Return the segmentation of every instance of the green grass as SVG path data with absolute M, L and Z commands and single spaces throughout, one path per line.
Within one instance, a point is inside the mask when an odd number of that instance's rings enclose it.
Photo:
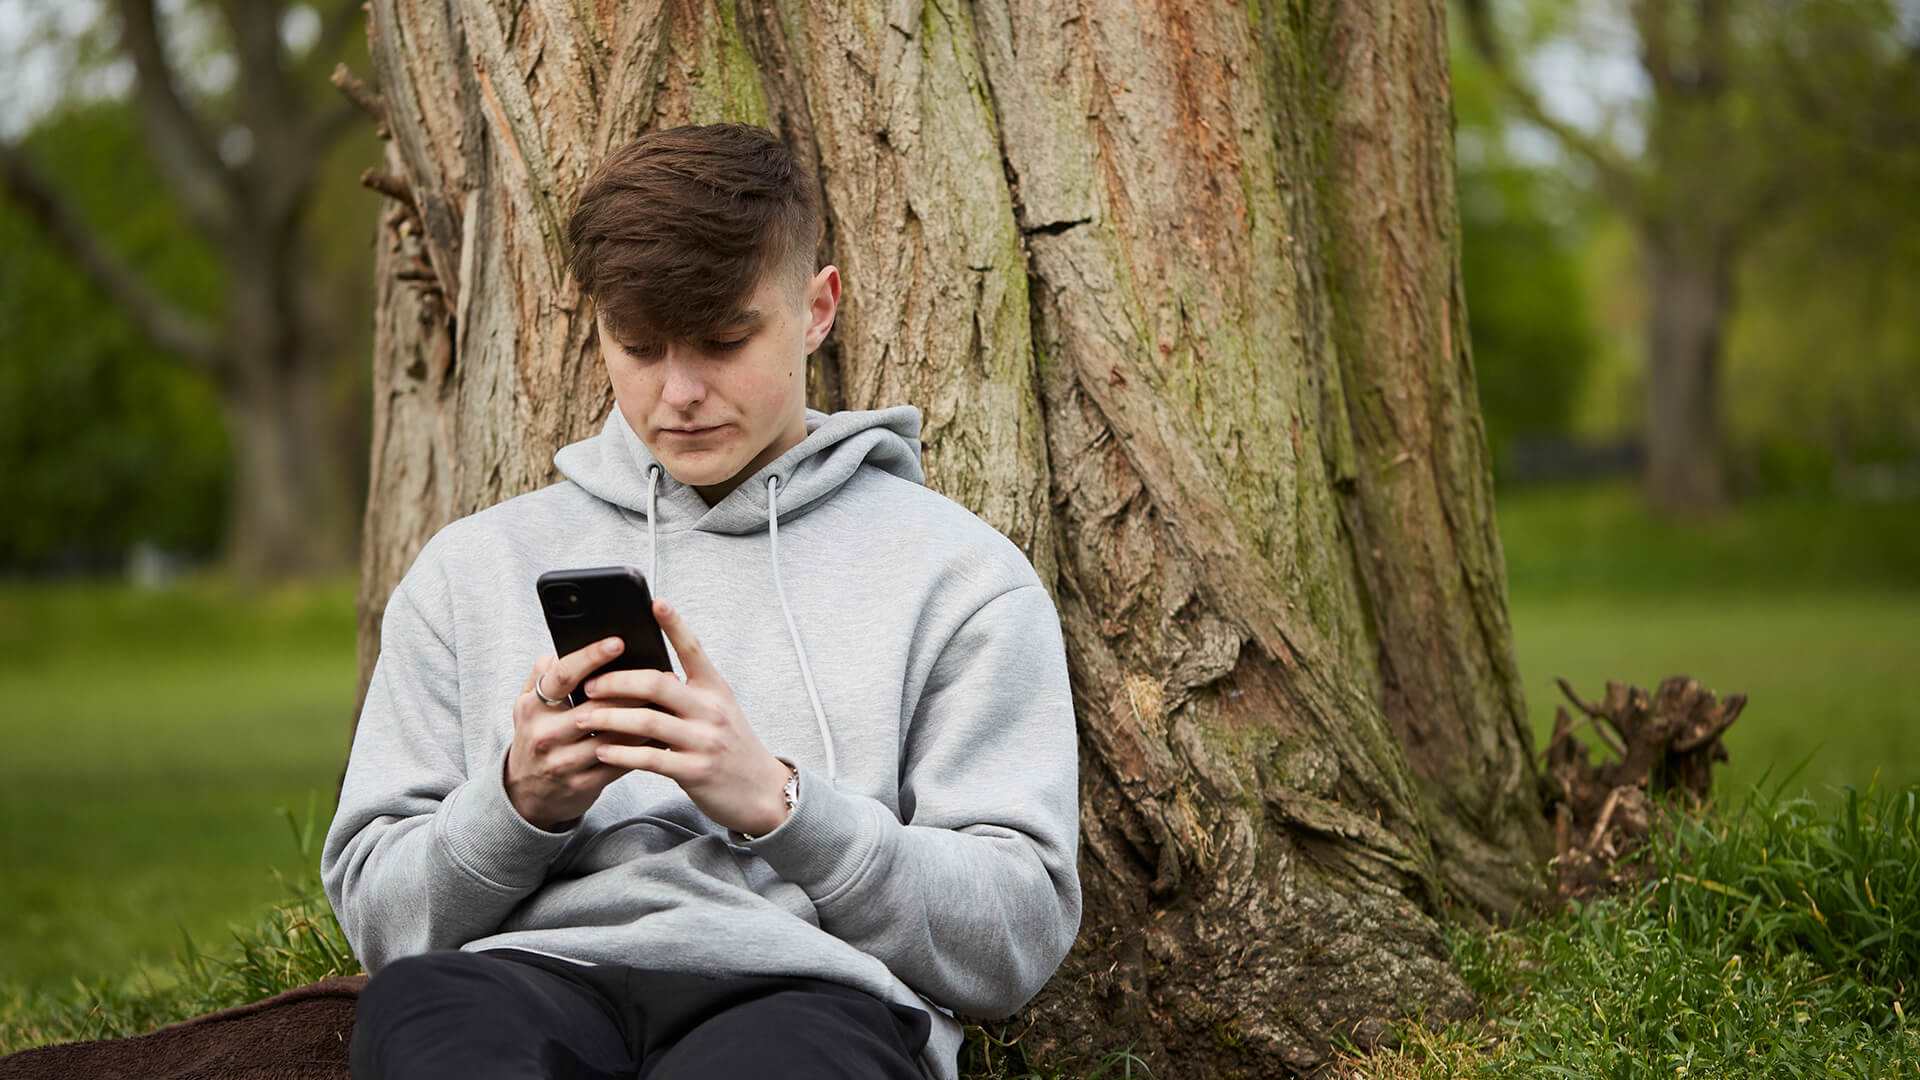
M 251 908 L 220 942 L 203 943 L 186 933 L 171 963 L 127 975 L 116 972 L 82 978 L 76 974 L 69 989 L 54 993 L 19 985 L 0 988 L 0 1055 L 35 1046 L 92 1039 L 130 1037 L 175 1021 L 250 1002 L 333 975 L 357 973 L 360 969 L 320 887 L 317 869 L 320 838 L 328 818 L 311 814 L 299 821 L 290 810 L 283 815 L 281 847 L 290 851 L 294 873 L 275 873 L 272 902 Z
M 1530 487 L 1497 493 L 1497 510 L 1511 591 L 1516 597 L 1538 599 L 1583 595 L 1655 597 L 1666 593 L 1693 597 L 1753 594 L 1920 593 L 1920 503 L 1877 503 L 1781 496 L 1753 500 L 1716 519 L 1674 524 L 1649 514 L 1630 485 L 1613 483 L 1576 487 Z
M 1486 1007 L 1485 1018 L 1436 1030 L 1403 1023 L 1401 1050 L 1351 1058 L 1352 1075 L 1377 1078 L 1580 1077 L 1890 1077 L 1920 1074 L 1920 1027 L 1909 1018 L 1920 963 L 1920 785 L 1847 792 L 1836 802 L 1784 796 L 1782 788 L 1750 790 L 1739 806 L 1696 821 L 1673 820 L 1646 855 L 1655 871 L 1640 892 L 1577 905 L 1553 918 L 1485 935 L 1455 928 L 1449 934 L 1455 961 Z
M 144 968 L 168 978 L 183 930 L 201 942 L 225 940 L 230 924 L 249 925 L 283 892 L 273 871 L 297 872 L 282 808 L 331 816 L 335 781 L 345 750 L 355 681 L 353 583 L 350 579 L 245 596 L 214 580 L 148 593 L 112 585 L 8 586 L 0 589 L 0 696 L 9 703 L 0 720 L 7 753 L 0 760 L 0 817 L 9 823 L 0 839 L 0 910 L 0 982 L 44 990 L 66 987 L 75 976 L 131 977 Z
M 1553 919 L 1490 935 L 1453 933 L 1457 960 L 1489 1004 L 1493 1025 L 1408 1030 L 1409 1050 L 1367 1059 L 1361 1071 L 1372 1076 L 1891 1075 L 1915 1071 L 1915 1033 L 1904 1024 L 1919 917 L 1911 876 L 1849 868 L 1920 865 L 1906 818 L 1880 794 L 1856 805 L 1862 825 L 1849 833 L 1845 784 L 1889 792 L 1920 781 L 1920 710 L 1900 676 L 1920 668 L 1920 508 L 1777 500 L 1748 505 L 1720 522 L 1675 526 L 1650 519 L 1624 487 L 1503 493 L 1500 511 L 1519 661 L 1531 714 L 1543 740 L 1565 676 L 1590 699 L 1613 677 L 1651 688 L 1665 674 L 1690 673 L 1720 693 L 1747 692 L 1751 704 L 1727 737 L 1732 759 L 1716 788 L 1732 807 L 1768 772 L 1807 759 L 1791 797 L 1710 818 L 1711 831 L 1681 835 L 1663 891 L 1583 905 Z M 313 830 L 324 831 L 347 736 L 355 672 L 352 580 L 245 595 L 213 579 L 152 593 L 108 585 L 0 585 L 0 730 L 9 750 L 0 760 L 0 911 L 0 1048 L 137 1032 L 352 967 L 317 884 Z M 975 1071 L 1001 1077 L 1006 1053 L 977 1031 L 968 1048 Z M 1132 1056 L 1117 1050 L 1104 1061 L 1106 1075 L 1145 1075 Z
M 1544 750 L 1555 706 L 1568 704 L 1552 679 L 1563 675 L 1586 700 L 1601 698 L 1607 678 L 1627 681 L 1651 690 L 1668 674 L 1689 674 L 1720 695 L 1745 692 L 1749 702 L 1725 738 L 1730 758 L 1714 782 L 1724 792 L 1749 787 L 1770 765 L 1777 769 L 1813 755 L 1801 779 L 1819 797 L 1830 798 L 1839 784 L 1865 785 L 1878 771 L 1888 785 L 1920 779 L 1920 696 L 1912 692 L 1912 674 L 1920 669 L 1920 594 L 1773 595 L 1757 593 L 1679 602 L 1630 597 L 1516 597 L 1511 604 L 1517 651 L 1538 750 Z
M 1920 507 L 1779 498 L 1755 502 L 1718 521 L 1673 525 L 1652 518 L 1624 485 L 1571 489 L 1531 489 L 1501 496 L 1498 513 L 1509 570 L 1510 610 L 1526 698 L 1541 750 L 1557 705 L 1567 704 L 1553 679 L 1562 675 L 1589 701 L 1600 697 L 1609 678 L 1652 689 L 1668 674 L 1689 674 L 1719 694 L 1746 693 L 1750 702 L 1726 737 L 1730 760 L 1717 781 L 1723 791 L 1744 790 L 1770 766 L 1777 770 L 1813 755 L 1801 779 L 1817 798 L 1832 798 L 1840 784 L 1863 786 L 1878 773 L 1886 785 L 1920 780 L 1920 696 L 1910 692 L 1908 674 L 1920 670 Z

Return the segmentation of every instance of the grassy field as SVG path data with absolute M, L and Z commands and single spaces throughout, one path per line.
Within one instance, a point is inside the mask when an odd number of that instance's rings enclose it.
M 108 995 L 172 987 L 174 1016 L 251 998 L 231 985 L 208 989 L 176 961 L 185 939 L 217 952 L 237 933 L 259 935 L 263 914 L 288 891 L 275 873 L 312 876 L 318 846 L 302 854 L 288 825 L 287 812 L 324 831 L 343 754 L 354 679 L 351 579 L 243 596 L 212 580 L 147 594 L 114 585 L 0 586 L 0 731 L 9 751 L 0 761 L 0 912 L 0 994 L 13 994 L 16 1037 L 25 995 L 72 994 L 75 978 Z M 1535 725 L 1543 737 L 1560 697 L 1552 678 L 1563 674 L 1583 696 L 1598 697 L 1608 677 L 1652 687 L 1664 675 L 1687 672 L 1723 693 L 1747 692 L 1751 704 L 1727 738 L 1733 757 L 1719 789 L 1733 802 L 1769 767 L 1777 771 L 1813 755 L 1794 783 L 1830 813 L 1842 804 L 1835 785 L 1920 781 L 1920 709 L 1900 676 L 1920 668 L 1920 507 L 1766 501 L 1715 524 L 1681 527 L 1652 523 L 1623 488 L 1503 493 L 1500 520 L 1508 561 L 1518 656 Z M 1518 985 L 1507 952 L 1525 952 L 1534 968 L 1564 971 L 1568 993 L 1612 986 L 1652 930 L 1617 912 L 1594 931 L 1592 913 L 1513 939 L 1460 939 L 1462 963 L 1489 988 Z M 1766 993 L 1799 993 L 1791 958 L 1768 968 Z M 119 1015 L 129 1031 L 168 1008 L 153 998 Z M 1673 964 L 1725 963 L 1682 942 Z M 1907 1052 L 1870 1036 L 1867 1044 L 1877 1055 Z M 1404 1075 L 1451 1075 L 1429 1062 Z M 1563 1016 L 1534 1020 L 1550 1032 Z
M 0 588 L 0 701 L 0 735 L 9 751 L 0 758 L 0 866 L 0 982 L 63 989 L 74 975 L 128 974 L 149 964 L 165 979 L 184 930 L 207 947 L 228 940 L 230 923 L 248 924 L 282 890 L 271 871 L 298 872 L 298 853 L 280 808 L 330 818 L 335 778 L 343 760 L 354 686 L 352 580 L 240 596 L 211 581 L 153 593 L 97 584 Z
M 1800 777 L 1815 798 L 1833 798 L 1839 784 L 1863 785 L 1877 773 L 1886 785 L 1920 780 L 1920 701 L 1904 678 L 1920 668 L 1920 505 L 1853 504 L 1781 499 L 1752 504 L 1718 522 L 1673 526 L 1651 520 L 1625 487 L 1526 491 L 1502 496 L 1498 512 L 1506 555 L 1517 656 L 1541 750 L 1557 705 L 1567 704 L 1553 679 L 1562 675 L 1588 701 L 1600 697 L 1609 678 L 1653 689 L 1666 675 L 1688 674 L 1720 694 L 1747 693 L 1750 702 L 1726 738 L 1730 756 L 1718 790 L 1736 798 L 1771 765 L 1776 771 L 1810 757 Z

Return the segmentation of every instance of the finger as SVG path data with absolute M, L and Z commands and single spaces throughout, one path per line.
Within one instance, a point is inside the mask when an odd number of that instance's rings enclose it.
M 580 776 L 583 780 L 599 783 L 608 781 L 627 771 L 624 767 L 604 763 L 596 756 L 598 747 L 603 744 L 591 739 L 583 738 L 580 742 L 553 751 L 550 759 L 557 774 L 563 776 Z
M 694 722 L 656 709 L 601 706 L 597 708 L 582 708 L 574 724 L 582 731 L 612 732 L 627 736 L 657 740 L 669 748 L 682 751 L 701 749 L 702 727 Z
M 600 763 L 594 758 L 594 763 L 591 768 L 586 769 L 581 775 L 591 784 L 603 786 L 633 770 L 622 766 Z
M 623 644 L 618 637 L 599 640 L 572 652 L 554 662 L 545 684 L 546 693 L 556 698 L 565 698 L 592 672 L 618 654 Z
M 701 686 L 709 686 L 721 681 L 718 673 L 680 612 L 662 599 L 655 598 L 653 604 L 655 616 L 679 658 L 688 683 Z
M 534 691 L 538 679 L 550 666 L 557 659 L 553 653 L 547 653 L 536 660 L 528 678 L 522 689 L 522 695 Z
M 665 749 L 602 743 L 596 746 L 596 757 L 602 762 L 628 769 L 635 769 L 655 773 L 678 781 L 687 767 L 688 757 Z
M 586 692 L 590 700 L 628 699 L 656 705 L 667 711 L 683 716 L 693 715 L 698 709 L 701 692 L 684 683 L 674 673 L 652 669 L 627 669 L 607 672 L 593 677 L 586 685 Z

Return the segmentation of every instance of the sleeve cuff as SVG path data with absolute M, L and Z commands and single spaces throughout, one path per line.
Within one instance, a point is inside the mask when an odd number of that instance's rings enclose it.
M 523 818 L 508 799 L 503 775 L 510 742 L 491 759 L 491 765 L 480 775 L 471 777 L 448 796 L 441 810 L 440 837 L 451 855 L 473 874 L 501 888 L 518 889 L 541 882 L 549 865 L 579 830 L 582 818 L 574 818 L 563 832 L 545 830 Z
M 859 879 L 878 852 L 884 823 L 879 818 L 892 816 L 881 803 L 834 788 L 824 775 L 811 772 L 805 766 L 790 762 L 800 773 L 795 807 L 783 823 L 755 840 L 744 840 L 737 832 L 734 839 L 763 858 L 782 876 L 801 886 L 815 903 L 827 901 Z

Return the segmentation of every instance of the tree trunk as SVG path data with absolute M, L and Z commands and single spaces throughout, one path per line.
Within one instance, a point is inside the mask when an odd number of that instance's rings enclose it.
M 1724 328 L 1732 308 L 1732 259 L 1723 240 L 1655 222 L 1641 229 L 1651 312 L 1648 327 L 1647 442 L 1646 493 L 1655 509 L 1672 516 L 1697 516 L 1722 510 L 1727 500 L 1721 437 L 1719 376 Z
M 553 448 L 594 432 L 612 397 L 557 244 L 571 193 L 604 154 L 649 127 L 732 119 L 770 126 L 815 165 L 828 215 L 819 253 L 847 282 L 835 331 L 810 372 L 817 408 L 920 405 L 928 482 L 1020 542 L 1056 595 L 1081 708 L 1084 920 L 1076 951 L 1015 1027 L 1030 1065 L 1055 1065 L 1129 1044 L 1162 1074 L 1273 1076 L 1321 1066 L 1335 1033 L 1368 1045 L 1391 1017 L 1463 1015 L 1472 1000 L 1449 966 L 1436 920 L 1451 903 L 1475 917 L 1508 915 L 1543 894 L 1547 838 L 1512 644 L 1459 279 L 1444 11 L 1438 2 L 1244 10 L 1229 3 L 1059 6 L 1000 0 L 878 5 L 638 5 L 606 24 L 576 5 L 373 1 L 374 67 L 392 119 L 388 167 L 411 185 L 412 206 L 393 205 L 381 228 L 371 484 L 363 537 L 362 688 L 387 594 L 423 540 L 444 521 L 553 480 Z
M 336 421 L 329 403 L 328 373 L 317 363 L 296 363 L 286 371 L 277 357 L 271 361 L 241 361 L 237 385 L 226 388 L 221 399 L 233 436 L 236 472 L 223 558 L 227 568 L 247 579 L 269 581 L 350 565 L 349 487 L 339 468 L 332 426 Z

